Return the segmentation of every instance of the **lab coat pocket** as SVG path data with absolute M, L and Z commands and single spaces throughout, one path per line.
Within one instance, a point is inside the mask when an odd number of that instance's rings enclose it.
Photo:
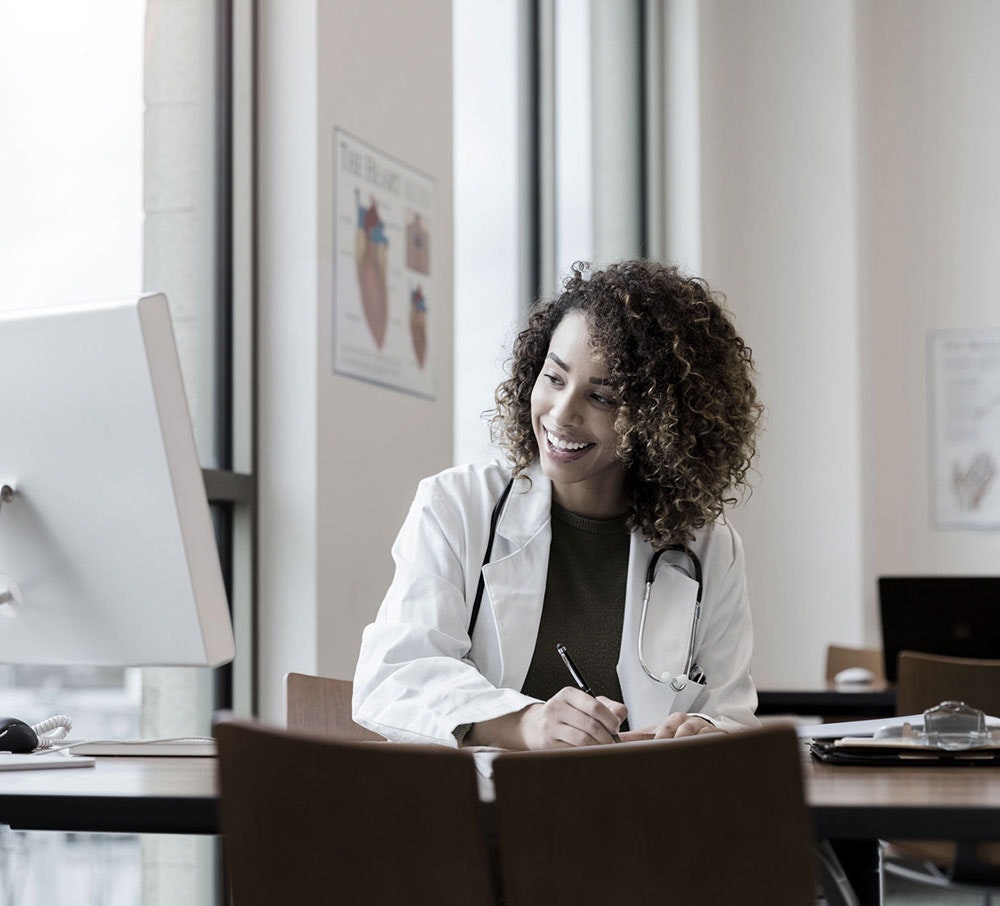
M 681 712 L 689 712 L 696 709 L 696 705 L 706 687 L 704 683 L 691 680 L 682 674 L 666 683 L 667 688 L 674 693 L 673 701 L 668 707 L 668 713 Z

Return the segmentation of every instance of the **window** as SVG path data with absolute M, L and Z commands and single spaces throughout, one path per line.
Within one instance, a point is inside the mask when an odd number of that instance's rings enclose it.
M 84 5 L 67 0 L 0 5 L 0 108 L 5 134 L 0 195 L 0 309 L 37 307 L 163 291 L 170 301 L 186 387 L 225 566 L 229 566 L 236 624 L 247 626 L 252 487 L 250 468 L 250 329 L 249 261 L 241 258 L 241 303 L 233 305 L 232 164 L 232 45 L 234 12 L 246 27 L 249 4 L 120 0 Z M 219 671 L 189 668 L 58 668 L 0 665 L 3 711 L 34 723 L 60 712 L 73 717 L 76 738 L 126 738 L 206 734 L 214 707 L 249 701 L 250 643 L 237 638 L 246 663 Z M 0 905 L 17 902 L 209 903 L 218 899 L 215 839 L 21 834 L 0 827 Z M 243 684 L 234 697 L 234 675 Z

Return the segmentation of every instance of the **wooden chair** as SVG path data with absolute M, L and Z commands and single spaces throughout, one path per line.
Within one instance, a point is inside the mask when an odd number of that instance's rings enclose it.
M 859 667 L 869 670 L 873 676 L 873 684 L 880 685 L 885 684 L 885 675 L 882 650 L 878 648 L 864 648 L 830 644 L 826 649 L 825 679 L 828 684 L 834 684 L 836 675 L 842 670 L 851 667 Z M 822 718 L 823 723 L 837 723 L 854 719 L 865 719 L 867 715 L 859 714 L 852 716 L 848 714 Z
M 897 683 L 897 715 L 919 714 L 945 700 L 962 701 L 993 716 L 1000 715 L 1000 660 L 967 659 L 903 651 L 898 658 Z M 935 840 L 885 841 L 880 848 L 880 865 L 883 887 L 886 873 L 905 877 L 925 884 L 959 890 L 974 890 L 983 896 L 983 902 L 989 906 L 992 894 L 1000 893 L 1000 842 L 969 844 Z M 973 770 L 967 767 L 954 770 Z
M 827 682 L 833 682 L 835 677 L 841 670 L 851 667 L 861 667 L 872 672 L 875 682 L 884 683 L 885 679 L 882 649 L 876 648 L 864 648 L 836 645 L 830 644 L 826 649 L 825 678 Z
M 801 782 L 801 751 L 792 727 L 773 726 L 762 729 L 684 739 L 498 755 L 493 762 L 499 854 L 506 906 L 613 903 L 772 906 L 806 906 L 815 900 L 812 866 L 812 834 Z
M 905 651 L 898 656 L 897 702 L 896 709 L 898 715 L 919 714 L 945 700 L 962 701 L 993 716 L 1000 716 L 1000 660 L 990 660 L 950 657 Z
M 214 733 L 218 744 L 221 824 L 232 906 L 271 906 L 288 903 L 438 904 L 455 902 L 482 904 L 495 903 L 473 758 L 469 754 L 444 747 L 369 743 L 296 735 L 244 721 L 217 723 Z
M 351 681 L 297 673 L 286 674 L 286 723 L 288 730 L 296 733 L 315 734 L 333 738 L 362 741 L 382 741 L 383 737 L 364 728 L 354 722 L 352 715 L 352 695 L 353 685 Z

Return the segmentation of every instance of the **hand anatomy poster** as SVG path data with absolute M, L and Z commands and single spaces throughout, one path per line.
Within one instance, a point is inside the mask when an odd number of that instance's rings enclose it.
M 930 333 L 928 344 L 928 371 L 929 377 L 933 524 L 938 529 L 1000 529 L 1000 334 L 999 330 L 950 330 Z
M 429 398 L 434 398 L 432 334 L 431 325 L 437 303 L 431 253 L 434 240 L 435 187 L 433 179 L 338 128 L 335 132 L 334 233 L 333 368 L 334 372 Z

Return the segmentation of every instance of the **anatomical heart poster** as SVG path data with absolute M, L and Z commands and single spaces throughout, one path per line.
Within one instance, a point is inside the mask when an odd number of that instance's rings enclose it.
M 434 397 L 432 323 L 436 305 L 433 257 L 435 215 L 435 186 L 432 178 L 342 130 L 335 128 L 333 366 L 334 372 L 428 398 Z

